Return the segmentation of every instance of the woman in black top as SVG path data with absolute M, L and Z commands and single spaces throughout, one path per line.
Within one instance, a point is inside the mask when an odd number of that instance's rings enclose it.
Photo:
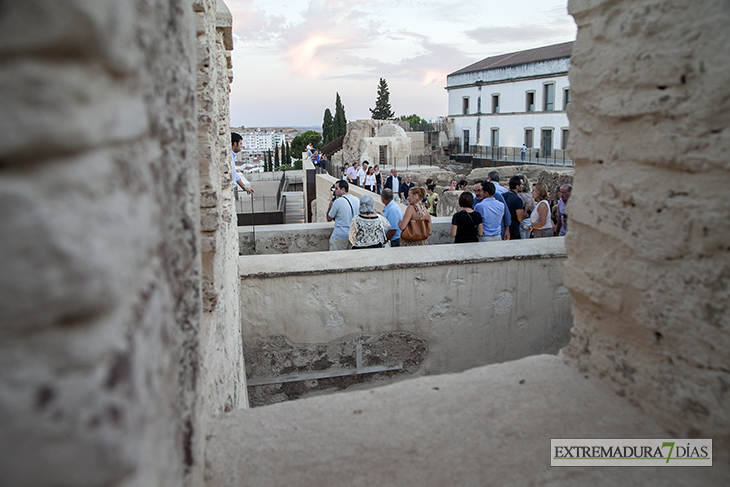
M 482 233 L 483 228 L 481 215 L 472 209 L 473 199 L 473 195 L 467 191 L 463 191 L 459 197 L 459 206 L 463 209 L 453 215 L 450 236 L 455 238 L 454 243 L 460 243 L 479 242 L 478 238 Z

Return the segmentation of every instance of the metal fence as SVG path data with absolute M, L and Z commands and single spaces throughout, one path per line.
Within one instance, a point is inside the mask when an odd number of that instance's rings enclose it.
M 573 167 L 574 163 L 568 156 L 565 150 L 557 149 L 547 150 L 528 148 L 523 156 L 520 147 L 471 146 L 469 152 L 472 157 L 479 159 L 486 159 L 494 161 L 508 162 L 514 164 L 538 164 L 543 165 Z

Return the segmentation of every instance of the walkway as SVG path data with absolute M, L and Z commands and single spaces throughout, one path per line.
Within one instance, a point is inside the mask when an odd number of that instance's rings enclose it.
M 278 179 L 274 181 L 254 181 L 251 184 L 255 192 L 253 196 L 247 194 L 241 190 L 238 191 L 238 200 L 236 204 L 236 209 L 237 213 L 251 213 L 252 199 L 253 201 L 253 211 L 257 213 L 262 212 L 273 212 L 278 210 L 276 196 L 280 183 Z M 303 192 L 299 191 L 286 191 L 281 194 L 286 197 L 286 204 L 285 223 L 304 223 L 304 199 Z

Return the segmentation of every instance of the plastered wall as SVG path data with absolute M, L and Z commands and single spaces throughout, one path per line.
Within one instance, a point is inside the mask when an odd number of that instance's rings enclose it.
M 0 103 L 3 115 L 0 120 L 0 323 L 0 485 L 27 486 L 62 485 L 87 486 L 132 485 L 180 486 L 195 482 L 207 415 L 245 403 L 245 389 L 237 388 L 240 347 L 237 307 L 237 284 L 235 228 L 228 228 L 230 185 L 226 155 L 228 135 L 228 71 L 226 35 L 230 41 L 230 17 L 216 0 L 173 2 L 158 0 L 128 1 L 32 0 L 3 4 L 0 14 Z
M 388 249 L 308 253 L 306 259 L 300 254 L 241 256 L 239 260 L 241 276 L 241 300 L 246 310 L 242 318 L 244 344 L 253 344 L 257 339 L 282 336 L 297 344 L 325 344 L 354 334 L 408 332 L 426 341 L 429 351 L 417 375 L 460 372 L 469 368 L 544 353 L 555 353 L 567 343 L 572 322 L 569 293 L 562 283 L 561 268 L 565 257 L 562 237 L 518 242 L 499 242 Z
M 679 2 L 570 0 L 569 9 L 579 27 L 569 78 L 575 103 L 571 103 L 571 153 L 575 163 L 575 188 L 569 205 L 570 231 L 565 240 L 569 258 L 563 274 L 573 297 L 574 336 L 564 355 L 573 363 L 604 378 L 620 394 L 662 421 L 677 438 L 713 438 L 715 448 L 727 451 L 730 434 L 730 364 L 727 353 L 730 348 L 730 252 L 727 223 L 730 207 L 727 188 L 730 181 L 730 84 L 730 3 L 713 1 Z

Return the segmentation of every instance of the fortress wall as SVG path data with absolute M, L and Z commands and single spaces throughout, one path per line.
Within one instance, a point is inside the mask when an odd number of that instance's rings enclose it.
M 31 0 L 4 4 L 0 21 L 0 103 L 4 115 L 0 120 L 0 268 L 0 484 L 19 486 L 184 485 L 197 464 L 204 436 L 202 414 L 245 405 L 245 389 L 240 389 L 240 329 L 235 325 L 224 337 L 220 331 L 224 322 L 237 323 L 236 233 L 223 222 L 230 214 L 227 147 L 228 133 L 228 67 L 224 51 L 225 15 L 219 16 L 217 1 L 172 2 L 141 0 L 127 2 L 66 0 L 53 2 Z M 201 279 L 206 276 L 206 307 L 202 308 Z M 211 292 L 211 285 L 228 289 L 227 294 Z M 201 262 L 201 248 L 214 258 Z M 210 217 L 219 221 L 213 230 L 208 227 Z M 206 211 L 201 225 L 201 203 Z
M 196 69 L 197 133 L 198 150 L 195 155 L 200 177 L 200 207 L 202 316 L 199 328 L 199 363 L 194 430 L 193 473 L 190 485 L 202 485 L 203 461 L 206 434 L 211 418 L 220 413 L 248 407 L 240 323 L 237 221 L 233 196 L 230 131 L 229 94 L 233 75 L 231 57 L 233 47 L 231 14 L 222 0 L 197 0 L 192 3 L 195 14 L 197 60 Z
M 571 0 L 569 9 L 580 29 L 571 60 L 570 151 L 575 162 L 575 188 L 568 208 L 571 224 L 566 243 L 569 258 L 563 275 L 573 297 L 574 336 L 564 355 L 570 362 L 607 380 L 617 392 L 664 423 L 676 438 L 714 438 L 716 448 L 727 452 L 730 442 L 730 361 L 730 251 L 728 230 L 730 169 L 730 50 L 730 6 L 727 2 L 707 1 L 688 2 Z

